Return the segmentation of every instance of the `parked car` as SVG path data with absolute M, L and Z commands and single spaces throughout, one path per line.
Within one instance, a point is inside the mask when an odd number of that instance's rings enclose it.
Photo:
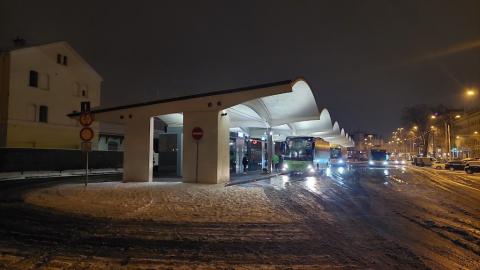
M 433 158 L 427 157 L 416 157 L 412 159 L 412 164 L 418 166 L 431 166 L 434 160 Z
M 466 173 L 471 174 L 478 172 L 480 172 L 480 160 L 471 160 L 466 163 L 464 169 Z
M 451 160 L 453 161 L 448 161 L 445 165 L 445 169 L 452 171 L 457 170 L 464 170 L 465 166 L 465 162 L 461 160 Z
M 434 161 L 431 166 L 432 168 L 436 169 L 440 169 L 444 170 L 446 166 L 446 162 L 444 161 Z

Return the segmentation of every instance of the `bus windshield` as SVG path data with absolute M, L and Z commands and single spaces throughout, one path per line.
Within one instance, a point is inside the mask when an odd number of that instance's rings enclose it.
M 372 149 L 371 152 L 371 159 L 377 161 L 383 161 L 387 160 L 387 155 L 386 150 L 382 149 Z
M 342 158 L 342 155 L 341 148 L 331 148 L 330 151 L 330 158 L 333 159 L 338 159 Z
M 295 160 L 304 161 L 313 160 L 313 143 L 311 138 L 290 138 L 285 141 L 287 142 L 286 143 L 285 160 Z

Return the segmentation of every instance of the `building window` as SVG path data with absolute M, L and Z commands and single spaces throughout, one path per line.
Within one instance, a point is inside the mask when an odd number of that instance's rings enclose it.
M 85 84 L 84 84 L 80 86 L 80 93 L 79 93 L 81 97 L 89 98 L 88 97 L 88 86 Z
M 74 85 L 74 92 L 73 90 L 74 96 L 80 97 L 87 98 L 88 98 L 89 95 L 88 86 L 87 84 L 81 84 L 77 82 L 75 82 Z
M 38 87 L 38 72 L 33 70 L 30 70 L 29 77 L 29 86 L 34 87 Z
M 40 106 L 39 107 L 39 117 L 38 121 L 40 122 L 47 123 L 48 121 L 48 107 L 43 105 L 42 105 Z
M 67 66 L 68 62 L 68 60 L 67 56 L 61 54 L 57 54 L 57 63 L 63 65 Z

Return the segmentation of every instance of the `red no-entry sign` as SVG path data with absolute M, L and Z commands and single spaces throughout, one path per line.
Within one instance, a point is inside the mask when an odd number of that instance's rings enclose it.
M 199 127 L 194 127 L 192 131 L 192 135 L 193 139 L 198 140 L 200 140 L 203 136 L 203 130 Z

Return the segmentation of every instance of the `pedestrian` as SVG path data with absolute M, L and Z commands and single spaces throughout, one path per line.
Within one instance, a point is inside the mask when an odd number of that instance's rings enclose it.
M 247 172 L 247 168 L 249 161 L 248 157 L 249 156 L 245 155 L 242 160 L 243 170 L 243 174 L 246 174 Z
M 273 153 L 272 160 L 272 161 L 275 171 L 278 172 L 278 166 L 280 162 L 280 159 L 278 155 L 274 154 Z

